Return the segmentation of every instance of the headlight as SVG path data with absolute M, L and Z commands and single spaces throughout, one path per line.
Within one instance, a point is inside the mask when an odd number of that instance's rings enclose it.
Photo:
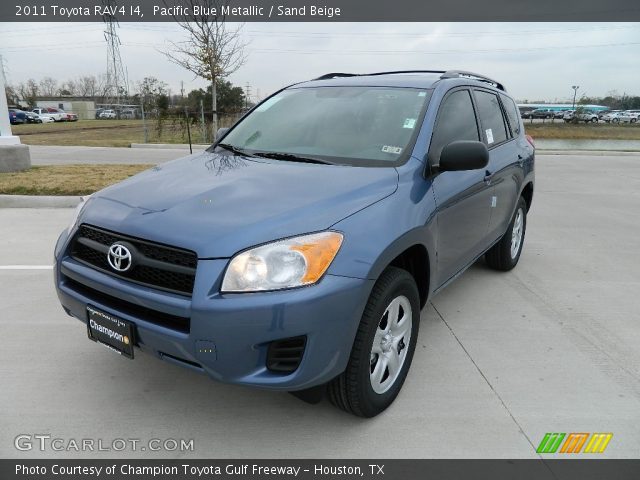
M 76 208 L 73 214 L 72 220 L 67 230 L 68 233 L 70 233 L 76 225 L 77 222 L 80 215 L 87 205 L 92 196 L 90 195 L 81 198 L 80 204 Z
M 275 290 L 297 287 L 316 283 L 323 276 L 339 250 L 344 236 L 337 232 L 323 232 L 282 240 L 248 250 L 237 255 L 231 260 L 224 277 L 221 290 L 225 292 L 245 292 Z

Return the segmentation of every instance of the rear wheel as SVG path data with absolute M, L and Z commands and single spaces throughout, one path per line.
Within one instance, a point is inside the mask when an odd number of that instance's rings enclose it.
M 506 271 L 513 269 L 518 262 L 522 249 L 524 241 L 526 226 L 526 217 L 527 207 L 524 198 L 520 197 L 514 213 L 508 228 L 504 235 L 485 255 L 486 262 L 492 268 L 497 270 Z
M 338 407 L 352 414 L 363 417 L 373 417 L 387 408 L 396 398 L 403 384 L 410 366 L 415 348 L 419 326 L 420 308 L 418 289 L 412 276 L 405 270 L 389 266 L 383 273 L 375 284 L 362 317 L 346 370 L 328 384 L 328 395 L 331 402 Z

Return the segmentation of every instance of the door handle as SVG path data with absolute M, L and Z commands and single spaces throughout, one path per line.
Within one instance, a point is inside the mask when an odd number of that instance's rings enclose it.
M 488 170 L 485 171 L 484 182 L 488 184 L 490 183 L 493 176 L 493 173 Z

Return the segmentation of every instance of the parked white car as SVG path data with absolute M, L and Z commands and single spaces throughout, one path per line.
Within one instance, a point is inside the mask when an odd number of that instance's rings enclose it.
M 637 123 L 639 119 L 640 115 L 640 111 L 630 110 L 619 113 L 617 119 L 622 123 Z
M 584 111 L 578 110 L 576 111 L 570 110 L 565 113 L 563 118 L 565 122 L 583 122 L 587 123 L 591 122 L 596 123 L 600 120 L 597 113 L 592 111 Z
M 57 122 L 66 121 L 66 113 L 60 110 L 54 112 L 50 112 L 47 108 L 35 108 L 31 111 L 42 117 L 46 116 L 51 118 Z
M 102 119 L 116 119 L 117 117 L 116 112 L 113 110 L 104 110 L 99 114 L 99 118 Z
M 55 121 L 53 117 L 49 115 L 40 114 L 36 114 L 37 119 L 36 122 L 39 123 L 54 123 Z
M 619 120 L 618 115 L 623 112 L 618 110 L 614 110 L 614 111 L 607 112 L 607 113 L 603 115 L 601 119 L 607 123 L 617 123 L 621 120 Z

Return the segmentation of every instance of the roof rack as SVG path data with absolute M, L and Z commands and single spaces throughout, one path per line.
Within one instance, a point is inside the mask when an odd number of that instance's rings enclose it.
M 338 73 L 328 73 L 314 79 L 312 80 L 325 80 L 335 78 L 343 77 L 347 77 L 360 76 L 360 74 L 346 73 L 342 73 L 336 72 Z
M 506 91 L 505 87 L 499 82 L 488 77 L 471 72 L 458 70 L 450 70 L 446 71 L 442 70 L 402 70 L 398 71 L 388 71 L 363 74 L 345 73 L 327 73 L 313 80 L 326 80 L 334 78 L 364 76 L 377 76 L 399 74 L 421 73 L 436 74 L 440 74 L 440 79 L 447 79 L 460 78 L 464 77 L 483 82 L 488 83 L 503 91 Z
M 450 70 L 443 73 L 440 78 L 442 79 L 459 78 L 464 77 L 476 80 L 494 85 L 497 88 L 501 90 L 506 92 L 505 87 L 501 83 L 497 81 L 482 75 L 471 72 L 466 71 L 454 70 Z
M 346 73 L 331 73 L 325 74 L 319 77 L 313 80 L 323 80 L 342 77 L 367 76 L 377 76 L 397 74 L 422 73 L 438 74 L 442 74 L 447 73 L 443 70 L 402 70 L 398 71 L 389 71 L 369 73 L 362 74 Z

